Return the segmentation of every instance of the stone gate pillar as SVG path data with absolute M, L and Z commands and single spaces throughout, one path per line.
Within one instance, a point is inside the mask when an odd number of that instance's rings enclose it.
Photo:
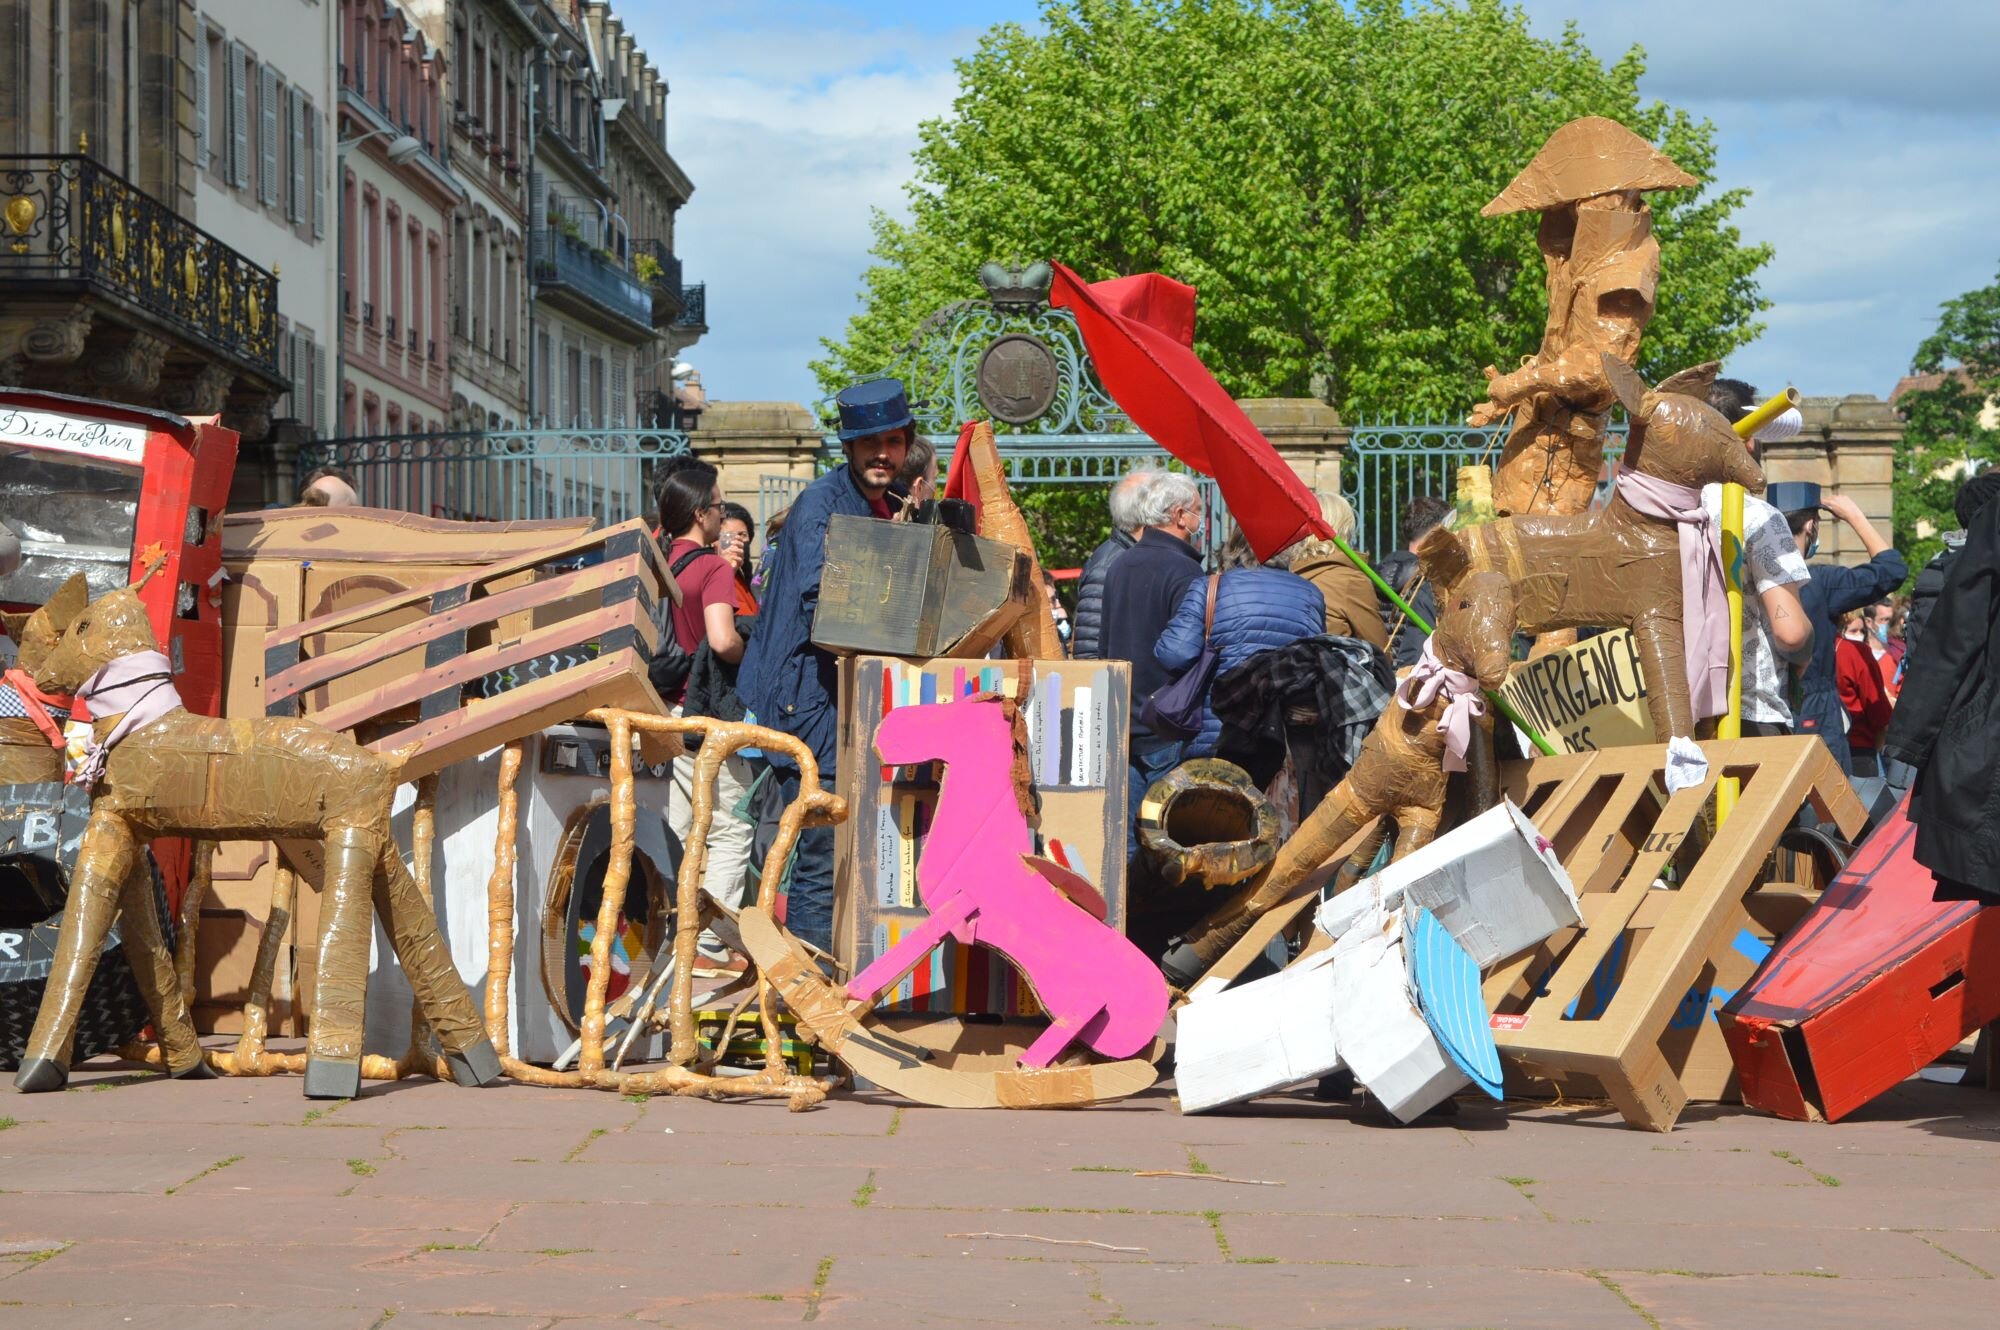
M 1315 493 L 1340 493 L 1343 454 L 1353 431 L 1343 424 L 1337 410 L 1327 403 L 1311 398 L 1241 399 L 1239 405 L 1287 463 Z
M 1871 394 L 1851 394 L 1840 397 L 1808 397 L 1800 404 L 1805 426 L 1795 439 L 1761 446 L 1761 458 L 1768 481 L 1812 481 L 1829 491 L 1851 496 L 1881 533 L 1894 544 L 1892 487 L 1895 449 L 1903 430 L 1903 420 L 1890 403 Z M 1860 541 L 1843 522 L 1822 523 L 1821 556 L 1846 564 L 1860 563 L 1867 557 Z

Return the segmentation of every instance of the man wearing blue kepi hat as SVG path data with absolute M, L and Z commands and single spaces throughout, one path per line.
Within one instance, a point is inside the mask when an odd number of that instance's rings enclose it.
M 824 788 L 833 789 L 836 767 L 836 658 L 810 641 L 831 515 L 889 518 L 892 512 L 891 495 L 914 433 L 914 419 L 901 381 L 880 377 L 851 385 L 838 393 L 839 436 L 847 464 L 815 480 L 791 506 L 765 579 L 756 631 L 749 639 L 739 670 L 737 692 L 759 723 L 797 737 L 814 753 Z M 829 827 L 805 829 L 799 837 L 786 912 L 787 928 L 801 939 L 823 949 L 831 949 L 834 831 Z M 787 801 L 797 797 L 800 773 L 781 754 L 771 753 Z

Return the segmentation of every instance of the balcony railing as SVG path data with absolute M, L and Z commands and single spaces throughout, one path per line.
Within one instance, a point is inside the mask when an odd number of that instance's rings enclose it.
M 705 305 L 705 282 L 682 287 L 682 309 L 673 326 L 685 328 L 706 328 Z
M 0 280 L 10 283 L 81 283 L 129 302 L 210 346 L 277 376 L 278 279 L 101 165 L 82 155 L 0 155 Z
M 564 286 L 610 313 L 650 329 L 652 325 L 652 297 L 649 289 L 607 256 L 580 240 L 552 228 L 534 232 L 532 252 L 534 279 L 543 286 Z
M 648 283 L 652 293 L 652 315 L 655 327 L 671 327 L 682 313 L 683 272 L 681 260 L 662 241 L 646 239 L 631 241 L 635 273 Z

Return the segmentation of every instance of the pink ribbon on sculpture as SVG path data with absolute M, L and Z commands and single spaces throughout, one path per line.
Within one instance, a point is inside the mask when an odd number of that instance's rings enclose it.
M 1466 771 L 1473 722 L 1485 713 L 1485 698 L 1477 678 L 1445 665 L 1433 651 L 1434 635 L 1424 642 L 1420 658 L 1395 691 L 1396 701 L 1405 709 L 1420 710 L 1431 705 L 1442 691 L 1448 702 L 1436 728 L 1446 737 L 1444 768 L 1448 773 Z
M 78 689 L 75 697 L 88 704 L 92 716 L 120 716 L 110 732 L 101 742 L 94 739 L 86 746 L 84 759 L 74 781 L 89 791 L 102 776 L 111 751 L 129 735 L 184 707 L 172 680 L 170 660 L 160 651 L 145 651 L 115 659 L 94 672 Z
M 1700 490 L 1621 468 L 1615 483 L 1618 492 L 1638 514 L 1677 522 L 1682 576 L 1684 651 L 1691 703 L 1696 720 L 1726 714 L 1729 664 L 1728 621 L 1719 531 L 1702 504 Z

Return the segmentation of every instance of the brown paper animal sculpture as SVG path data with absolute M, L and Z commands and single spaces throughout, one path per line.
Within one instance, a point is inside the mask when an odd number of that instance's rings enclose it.
M 296 719 L 226 720 L 197 716 L 179 706 L 144 607 L 132 588 L 107 593 L 80 610 L 34 674 L 41 689 L 97 697 L 94 736 L 108 750 L 93 795 L 45 997 L 14 1083 L 23 1092 L 59 1089 L 67 1082 L 76 1016 L 105 934 L 122 908 L 126 950 L 173 1076 L 204 1075 L 207 1069 L 150 901 L 141 848 L 156 836 L 274 840 L 302 867 L 323 855 L 322 938 L 304 1091 L 310 1097 L 353 1097 L 360 1086 L 363 1002 L 371 936 L 370 896 L 456 1081 L 477 1086 L 497 1078 L 501 1069 L 473 1001 L 453 966 L 433 915 L 404 866 L 388 820 L 397 768 L 345 736 Z
M 1616 388 L 1632 425 L 1619 481 L 1607 506 L 1594 514 L 1514 516 L 1457 532 L 1437 528 L 1421 541 L 1416 552 L 1435 586 L 1454 589 L 1474 572 L 1502 572 L 1513 586 L 1520 629 L 1532 634 L 1593 624 L 1631 628 L 1645 673 L 1655 739 L 1664 744 L 1673 736 L 1694 737 L 1697 714 L 1691 687 L 1691 661 L 1703 661 L 1692 681 L 1706 691 L 1715 687 L 1717 660 L 1726 678 L 1726 619 L 1691 644 L 1684 629 L 1683 523 L 1642 512 L 1645 490 L 1677 496 L 1684 511 L 1699 508 L 1698 489 L 1709 483 L 1736 482 L 1757 495 L 1765 490 L 1762 473 L 1729 423 L 1704 400 L 1718 367 L 1711 363 L 1677 374 L 1651 391 L 1620 360 L 1605 354 L 1602 369 Z M 1716 630 L 1724 634 L 1720 656 L 1714 655 Z M 1712 703 L 1701 714 L 1722 714 Z
M 1457 704 L 1465 713 L 1484 710 L 1476 700 L 1481 690 L 1497 689 L 1507 677 L 1516 608 L 1507 578 L 1489 573 L 1472 575 L 1439 599 L 1442 609 L 1426 654 L 1457 677 L 1458 688 L 1400 688 L 1365 742 L 1354 766 L 1280 847 L 1272 866 L 1243 892 L 1192 928 L 1162 962 L 1170 981 L 1188 988 L 1264 913 L 1284 901 L 1340 847 L 1375 818 L 1383 821 L 1340 870 L 1334 890 L 1343 890 L 1367 870 L 1393 826 L 1397 860 L 1430 842 L 1436 835 L 1446 798 L 1448 733 L 1455 691 L 1469 699 Z M 1499 801 L 1497 774 L 1491 748 L 1491 715 L 1479 714 L 1465 749 L 1475 811 L 1483 811 Z
M 973 426 L 966 442 L 967 460 L 978 489 L 980 508 L 978 535 L 1012 545 L 1029 556 L 1031 583 L 1030 609 L 1007 630 L 1003 640 L 1007 654 L 1012 658 L 1033 660 L 1062 659 L 1066 654 L 1051 611 L 1042 596 L 1042 570 L 1026 518 L 1012 497 L 991 425 L 983 420 Z
M 71 621 L 88 600 L 88 590 L 80 574 L 64 584 L 49 603 L 29 613 L 3 615 L 5 631 L 17 648 L 15 666 L 0 675 L 0 785 L 58 782 L 63 778 L 65 744 L 60 729 L 69 718 L 69 698 L 45 695 L 33 684 L 32 673 L 53 649 L 60 634 L 54 623 Z
M 1603 354 L 1636 365 L 1641 336 L 1653 313 L 1660 254 L 1643 191 L 1691 187 L 1700 183 L 1630 130 L 1610 119 L 1586 116 L 1557 129 L 1530 164 L 1481 211 L 1487 218 L 1531 210 L 1543 214 L 1537 237 L 1546 264 L 1549 311 L 1540 350 L 1526 365 L 1505 375 L 1487 366 L 1488 397 L 1467 422 L 1480 427 L 1512 415 L 1514 424 L 1502 450 L 1494 499 L 1501 513 L 1579 514 L 1589 507 L 1602 465 L 1605 423 L 1616 396 L 1600 368 Z

